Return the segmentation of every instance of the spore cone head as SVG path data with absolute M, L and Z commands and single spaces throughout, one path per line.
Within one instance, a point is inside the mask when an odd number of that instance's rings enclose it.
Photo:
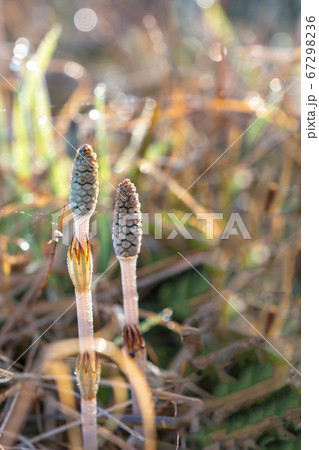
M 74 162 L 70 187 L 70 194 L 69 198 L 71 211 L 78 214 L 86 214 L 94 211 L 96 206 L 99 188 L 98 177 L 98 164 L 96 155 L 90 145 L 84 144 L 77 151 Z
M 140 253 L 142 230 L 142 218 L 140 208 L 139 198 L 134 185 L 129 179 L 125 179 L 118 186 L 115 200 L 114 213 L 112 232 L 113 245 L 115 253 L 118 257 L 128 258 L 129 257 L 136 257 Z

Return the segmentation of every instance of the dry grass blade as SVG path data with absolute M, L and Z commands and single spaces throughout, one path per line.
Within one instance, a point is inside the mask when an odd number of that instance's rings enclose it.
M 106 356 L 115 361 L 128 378 L 136 394 L 143 419 L 143 426 L 145 438 L 145 450 L 154 450 L 156 447 L 156 441 L 155 422 L 154 420 L 155 416 L 151 393 L 144 375 L 140 370 L 135 361 L 124 354 L 111 342 L 110 343 L 102 339 L 97 342 L 97 350 Z

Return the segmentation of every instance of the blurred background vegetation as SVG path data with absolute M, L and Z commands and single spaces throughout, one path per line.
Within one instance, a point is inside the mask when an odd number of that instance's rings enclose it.
M 96 336 L 119 343 L 123 324 L 119 270 L 113 252 L 110 233 L 115 185 L 128 176 L 137 185 L 143 212 L 149 213 L 149 232 L 144 234 L 138 272 L 141 314 L 150 364 L 148 378 L 153 391 L 158 421 L 158 449 L 300 449 L 300 357 L 300 151 L 300 83 L 299 1 L 218 0 L 130 1 L 1 0 L 0 5 L 0 185 L 1 189 L 0 208 L 0 366 L 4 371 L 0 391 L 0 433 L 7 432 L 7 448 L 79 448 L 79 398 L 74 376 L 75 356 L 67 353 L 68 343 L 77 336 L 76 315 L 72 286 L 67 274 L 65 238 L 51 241 L 68 199 L 70 172 L 76 149 L 82 143 L 90 143 L 98 154 L 100 169 L 100 196 L 96 218 L 97 234 L 92 241 L 95 265 L 94 298 Z M 129 448 L 127 443 L 136 419 L 129 413 L 127 385 L 120 369 L 105 358 L 99 395 L 101 448 Z M 232 212 L 240 213 L 252 239 L 246 241 L 240 234 L 223 241 L 220 237 Z M 174 240 L 167 238 L 175 228 L 167 213 L 174 213 L 181 219 L 185 213 L 193 213 L 185 226 L 194 238 L 187 241 L 179 232 Z M 223 212 L 224 220 L 214 222 L 214 239 L 207 241 L 205 222 L 195 219 L 198 212 Z M 156 238 L 156 214 L 163 212 L 163 230 L 161 239 Z M 50 365 L 43 363 L 51 351 L 56 357 Z M 69 219 L 67 211 L 63 218 L 66 225 Z M 236 310 L 254 326 L 249 325 Z

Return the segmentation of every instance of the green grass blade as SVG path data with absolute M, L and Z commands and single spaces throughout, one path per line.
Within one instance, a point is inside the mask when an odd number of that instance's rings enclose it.
M 13 133 L 12 160 L 14 169 L 19 178 L 28 178 L 32 172 L 31 162 L 33 162 L 36 155 L 31 153 L 33 149 L 33 143 L 40 143 L 40 147 L 44 150 L 40 138 L 41 134 L 38 129 L 38 126 L 32 126 L 32 122 L 31 117 L 37 114 L 39 119 L 43 119 L 41 111 L 36 112 L 35 98 L 35 94 L 40 103 L 46 104 L 45 108 L 47 109 L 48 100 L 44 101 L 44 94 L 40 86 L 43 85 L 43 78 L 57 44 L 61 31 L 60 26 L 55 26 L 46 34 L 37 51 L 27 64 L 21 87 L 14 100 L 13 115 Z

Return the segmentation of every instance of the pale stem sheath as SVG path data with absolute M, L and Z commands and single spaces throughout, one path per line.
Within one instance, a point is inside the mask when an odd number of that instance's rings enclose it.
M 75 289 L 78 324 L 79 346 L 80 356 L 88 352 L 93 359 L 95 348 L 94 343 L 93 310 L 91 286 L 82 293 Z M 81 409 L 83 444 L 85 450 L 98 450 L 98 445 L 97 436 L 96 397 L 89 399 L 85 399 L 82 395 L 81 402 Z M 85 248 L 86 243 L 89 238 L 89 223 L 92 212 L 82 215 L 73 214 L 74 218 L 74 228 L 75 236 L 83 248 Z
M 125 321 L 127 324 L 131 324 L 138 325 L 139 323 L 138 296 L 137 289 L 136 270 L 137 256 L 133 257 L 127 258 L 119 258 L 120 265 L 121 269 L 121 278 L 123 294 L 123 301 Z
M 83 294 L 75 289 L 76 302 L 77 308 L 78 328 L 79 340 L 80 354 L 83 354 L 87 350 L 92 356 L 94 352 L 94 340 L 93 317 L 92 295 L 90 287 Z M 85 245 L 89 235 L 89 221 L 92 214 L 90 213 L 83 215 L 78 215 L 74 214 L 74 227 L 75 235 L 83 248 Z
M 128 325 L 137 325 L 139 329 L 139 308 L 138 303 L 137 280 L 136 273 L 137 255 L 134 257 L 118 258 L 120 263 L 122 288 L 123 294 L 123 302 L 125 323 Z M 134 361 L 143 373 L 145 369 L 146 355 L 144 348 L 136 351 Z M 141 413 L 141 409 L 139 405 L 139 400 L 134 388 L 132 391 L 132 409 L 133 413 L 138 415 Z M 133 439 L 133 444 L 138 448 L 140 448 L 140 443 Z M 143 427 L 136 427 L 137 432 L 143 433 Z
M 81 400 L 81 408 L 82 424 L 83 442 L 83 446 L 85 450 L 94 450 L 98 449 L 97 432 L 97 424 L 96 409 L 97 405 L 96 398 L 91 399 L 87 400 L 82 397 Z
M 88 213 L 82 215 L 80 214 L 73 213 L 74 223 L 74 233 L 76 237 L 83 247 L 89 237 L 89 227 L 90 219 L 92 215 L 92 211 Z
M 82 294 L 75 289 L 75 293 L 77 308 L 78 328 L 79 342 L 79 346 L 80 354 L 84 354 L 87 350 L 92 356 L 94 352 L 94 337 L 93 322 L 92 299 L 91 290 L 89 289 L 84 293 Z

